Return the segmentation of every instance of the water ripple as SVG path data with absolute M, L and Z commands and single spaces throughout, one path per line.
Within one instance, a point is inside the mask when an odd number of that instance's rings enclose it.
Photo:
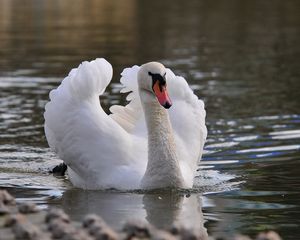
M 239 150 L 235 152 L 237 153 L 241 153 L 258 152 L 273 152 L 271 153 L 276 154 L 277 151 L 283 151 L 298 150 L 300 149 L 300 145 L 289 145 L 285 146 L 279 146 L 273 147 L 257 148 L 249 149 Z

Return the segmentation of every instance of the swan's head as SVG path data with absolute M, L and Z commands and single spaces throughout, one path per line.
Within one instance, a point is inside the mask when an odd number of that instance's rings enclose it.
M 169 109 L 172 105 L 172 104 L 167 91 L 166 76 L 166 68 L 161 63 L 155 62 L 150 62 L 141 66 L 141 67 L 138 73 L 138 81 L 139 89 L 144 91 L 146 94 L 143 95 L 143 97 L 141 96 L 142 101 L 147 102 L 148 100 L 148 102 L 152 100 L 156 97 L 158 101 L 163 107 Z

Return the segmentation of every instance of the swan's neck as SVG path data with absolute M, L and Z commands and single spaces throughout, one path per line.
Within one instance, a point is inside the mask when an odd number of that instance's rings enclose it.
M 155 102 L 143 103 L 144 112 L 147 126 L 148 134 L 148 162 L 145 174 L 142 181 L 142 187 L 145 188 L 177 187 L 184 187 L 184 183 L 182 175 L 179 166 L 178 158 L 176 152 L 176 148 L 174 138 L 170 121 L 169 116 L 167 110 L 160 106 L 160 105 L 156 100 Z

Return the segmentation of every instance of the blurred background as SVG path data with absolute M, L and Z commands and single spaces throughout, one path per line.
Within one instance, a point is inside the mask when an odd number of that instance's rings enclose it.
M 188 226 L 203 225 L 213 235 L 228 235 L 237 232 L 253 235 L 258 231 L 266 229 L 275 229 L 286 239 L 300 239 L 299 225 L 300 221 L 300 97 L 300 0 L 282 0 L 235 0 L 193 0 L 187 1 L 105 0 L 0 0 L 0 187 L 7 189 L 17 196 L 18 200 L 34 201 L 43 207 L 60 206 L 75 218 L 79 219 L 88 212 L 97 212 L 116 227 L 129 216 L 141 218 L 159 226 L 166 226 L 175 221 L 185 222 Z M 125 96 L 119 93 L 120 87 L 119 80 L 122 69 L 136 64 L 140 65 L 149 61 L 160 61 L 176 73 L 185 77 L 197 96 L 205 101 L 207 113 L 208 137 L 203 158 L 191 197 L 180 193 L 148 195 L 136 192 L 132 193 L 82 191 L 73 189 L 67 179 L 54 177 L 47 171 L 59 161 L 48 147 L 43 130 L 43 114 L 50 90 L 57 87 L 70 70 L 85 60 L 90 60 L 103 56 L 114 66 L 114 74 L 112 82 L 103 96 L 103 107 L 107 110 L 112 104 L 125 104 Z

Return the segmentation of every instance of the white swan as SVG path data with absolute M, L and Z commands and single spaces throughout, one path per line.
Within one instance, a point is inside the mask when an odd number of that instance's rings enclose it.
M 125 107 L 113 105 L 110 110 L 113 114 L 107 115 L 101 107 L 98 96 L 103 94 L 112 77 L 112 66 L 104 59 L 97 59 L 90 62 L 83 62 L 77 69 L 73 69 L 57 89 L 50 91 L 50 101 L 46 104 L 44 116 L 45 120 L 45 132 L 49 145 L 68 166 L 68 171 L 71 182 L 78 187 L 86 189 L 105 189 L 109 188 L 126 189 L 147 189 L 168 187 L 191 188 L 198 163 L 201 157 L 203 148 L 207 133 L 205 122 L 205 113 L 203 101 L 199 100 L 189 87 L 184 78 L 175 76 L 173 72 L 157 62 L 151 62 L 138 67 L 126 68 L 122 73 L 121 83 L 124 87 L 120 92 L 130 92 L 127 97 L 129 103 Z M 172 107 L 166 111 L 171 105 L 172 98 Z

